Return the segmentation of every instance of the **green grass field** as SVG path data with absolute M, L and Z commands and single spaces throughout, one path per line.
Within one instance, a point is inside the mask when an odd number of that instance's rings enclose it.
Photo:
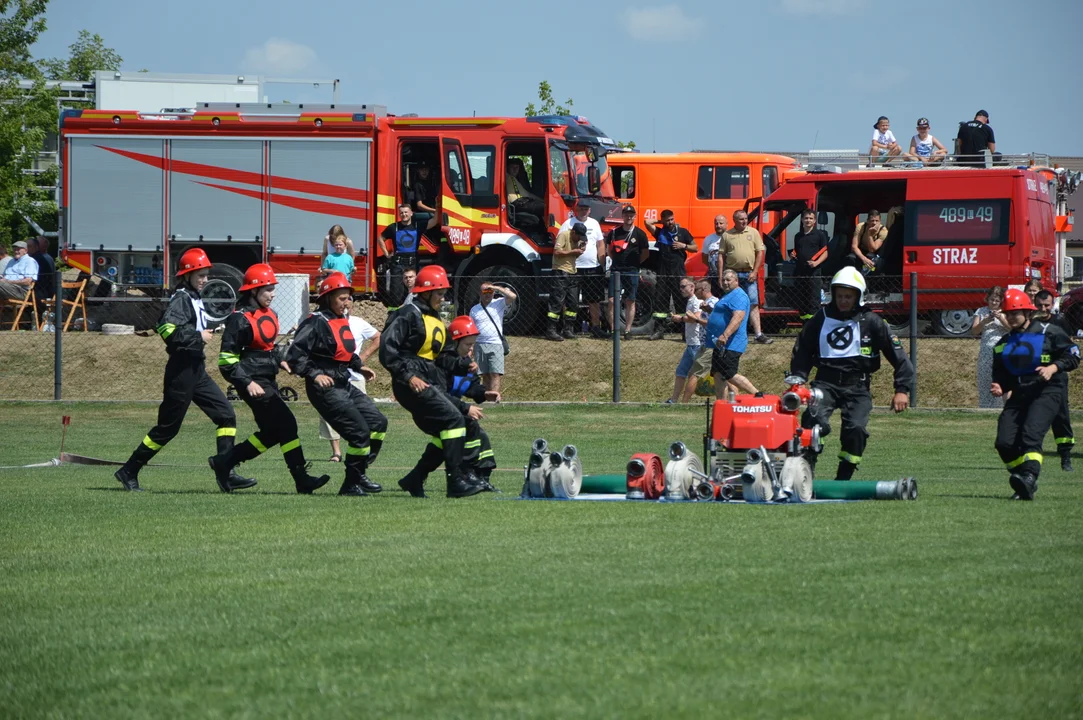
M 370 475 L 394 489 L 372 498 L 338 499 L 339 465 L 332 484 L 313 497 L 297 497 L 277 451 L 242 467 L 261 480 L 258 489 L 228 496 L 219 494 L 204 461 L 214 445 L 210 424 L 196 412 L 158 460 L 177 466 L 145 469 L 144 493 L 122 493 L 106 466 L 0 470 L 0 715 L 7 717 L 180 717 L 184 716 L 415 717 L 1079 717 L 1083 711 L 1083 471 L 1065 475 L 1050 455 L 1036 503 L 1007 503 L 1010 491 L 992 446 L 994 414 L 875 414 L 861 478 L 919 477 L 919 501 L 768 507 L 729 505 L 515 501 L 530 440 L 578 444 L 588 472 L 620 471 L 632 451 L 662 452 L 675 438 L 701 448 L 702 407 L 510 406 L 491 408 L 486 420 L 502 470 L 494 478 L 505 494 L 447 501 L 435 475 L 432 499 L 415 500 L 398 491 L 395 481 L 420 453 L 424 440 L 403 412 L 392 408 L 388 446 Z M 72 415 L 67 451 L 122 461 L 154 421 L 151 404 L 0 404 L 0 466 L 39 462 L 57 456 L 60 415 Z M 330 470 L 310 407 L 296 407 L 309 457 Z M 253 428 L 247 408 L 237 408 L 242 433 Z

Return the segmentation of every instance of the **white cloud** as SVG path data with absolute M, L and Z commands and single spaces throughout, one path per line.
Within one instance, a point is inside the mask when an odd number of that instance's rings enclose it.
M 782 0 L 781 5 L 782 9 L 788 13 L 800 15 L 842 15 L 863 9 L 866 4 L 866 0 Z
M 634 38 L 640 40 L 679 40 L 696 34 L 699 29 L 696 19 L 688 17 L 680 6 L 672 4 L 664 6 L 635 9 L 630 10 L 624 20 L 627 31 Z
M 270 38 L 263 45 L 247 48 L 242 63 L 245 72 L 277 76 L 299 76 L 313 71 L 317 65 L 317 54 L 313 49 L 305 45 L 278 38 Z

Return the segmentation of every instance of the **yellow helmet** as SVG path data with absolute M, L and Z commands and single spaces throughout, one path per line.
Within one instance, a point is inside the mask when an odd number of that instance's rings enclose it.
M 835 286 L 840 286 L 847 287 L 858 290 L 859 293 L 858 306 L 862 305 L 865 291 L 867 286 L 864 276 L 855 268 L 851 266 L 847 266 L 838 271 L 831 280 L 832 294 L 833 299 L 833 290 Z

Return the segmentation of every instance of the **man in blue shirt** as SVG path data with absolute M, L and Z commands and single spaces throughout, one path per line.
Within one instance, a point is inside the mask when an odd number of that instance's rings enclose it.
M 27 295 L 32 284 L 38 280 L 38 263 L 28 255 L 27 243 L 23 241 L 13 243 L 13 258 L 4 271 L 3 277 L 0 281 L 0 299 L 24 300 Z
M 725 270 L 722 276 L 721 287 L 723 294 L 715 305 L 707 326 L 707 345 L 714 348 L 712 356 L 712 372 L 714 376 L 716 398 L 725 400 L 725 390 L 729 383 L 745 393 L 754 394 L 758 391 L 748 379 L 738 373 L 740 359 L 748 344 L 747 328 L 750 306 L 748 294 L 742 291 L 733 292 L 739 288 L 739 276 L 734 270 Z

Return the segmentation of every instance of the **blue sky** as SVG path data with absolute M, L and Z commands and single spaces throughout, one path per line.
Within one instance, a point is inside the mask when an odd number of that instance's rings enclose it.
M 867 0 L 766 0 L 738 2 L 699 0 L 547 0 L 543 2 L 398 0 L 376 3 L 363 0 L 224 0 L 153 4 L 140 0 L 51 0 L 47 17 L 49 28 L 33 49 L 37 57 L 64 55 L 81 28 L 98 33 L 124 57 L 124 70 L 197 73 L 233 73 L 340 78 L 342 102 L 387 104 L 390 112 L 426 115 L 518 115 L 535 96 L 538 81 L 549 80 L 559 99 L 574 98 L 575 109 L 618 140 L 634 140 L 641 150 L 662 152 L 700 149 L 805 151 L 811 149 L 867 148 L 876 116 L 887 115 L 900 142 L 907 142 L 920 115 L 930 118 L 933 134 L 948 145 L 960 120 L 969 120 L 980 107 L 989 111 L 1000 151 L 1083 156 L 1083 133 L 1079 132 L 1083 70 L 1083 0 L 953 0 L 917 3 Z M 330 102 L 330 93 L 282 86 L 272 88 L 272 99 Z

